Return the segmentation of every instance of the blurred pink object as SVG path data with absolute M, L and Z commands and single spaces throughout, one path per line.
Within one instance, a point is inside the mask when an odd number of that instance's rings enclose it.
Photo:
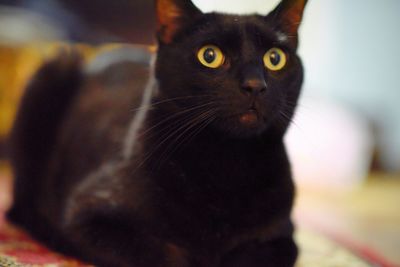
M 371 130 L 366 119 L 352 111 L 334 103 L 321 100 L 312 100 L 308 99 L 301 102 L 296 115 L 294 119 L 294 123 L 291 127 L 285 139 L 288 151 L 292 164 L 292 170 L 296 181 L 300 186 L 329 187 L 333 186 L 340 187 L 352 187 L 361 183 L 368 174 L 370 167 L 374 145 Z

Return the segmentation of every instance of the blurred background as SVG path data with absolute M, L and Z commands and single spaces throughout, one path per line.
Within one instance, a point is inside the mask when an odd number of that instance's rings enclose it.
M 400 37 L 398 29 L 400 25 L 400 0 L 377 1 L 373 0 L 332 0 L 316 1 L 310 0 L 300 32 L 300 54 L 303 59 L 306 73 L 302 96 L 294 122 L 286 138 L 296 180 L 300 188 L 295 215 L 299 224 L 320 228 L 345 236 L 374 249 L 391 261 L 400 264 L 400 182 Z M 89 60 L 105 49 L 110 49 L 110 44 L 128 44 L 155 46 L 154 31 L 153 1 L 145 0 L 84 1 L 74 0 L 0 0 L 0 171 L 0 186 L 9 186 L 11 180 L 2 177 L 10 177 L 6 162 L 6 141 L 23 88 L 29 78 L 42 61 L 54 54 L 58 47 L 70 42 L 76 44 Z M 280 0 L 192 0 L 202 11 L 219 11 L 233 13 L 253 13 L 268 14 Z M 0 198 L 0 203 L 10 203 L 10 197 L 3 194 Z

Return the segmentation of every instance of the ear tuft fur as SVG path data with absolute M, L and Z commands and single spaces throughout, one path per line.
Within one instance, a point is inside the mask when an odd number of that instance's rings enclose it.
M 305 7 L 307 3 L 307 0 L 283 0 L 272 13 L 274 14 L 274 16 L 280 20 L 280 25 L 283 31 L 284 31 L 291 36 L 297 36 L 298 29 L 301 23 Z
M 190 0 L 156 0 L 157 29 L 157 35 L 159 42 L 167 44 L 172 42 L 175 36 L 184 26 L 190 22 L 193 18 L 202 13 Z

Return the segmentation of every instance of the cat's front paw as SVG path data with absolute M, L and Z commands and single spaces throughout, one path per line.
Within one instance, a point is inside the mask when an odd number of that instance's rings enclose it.
M 173 243 L 166 243 L 165 246 L 165 258 L 166 256 L 165 264 L 167 264 L 162 266 L 164 267 L 189 267 L 190 265 L 188 257 L 188 253 L 187 250 Z
M 281 238 L 273 241 L 262 243 L 253 243 L 244 245 L 237 248 L 232 251 L 225 256 L 222 261 L 221 267 L 293 267 L 296 261 L 298 252 L 297 247 L 292 238 Z

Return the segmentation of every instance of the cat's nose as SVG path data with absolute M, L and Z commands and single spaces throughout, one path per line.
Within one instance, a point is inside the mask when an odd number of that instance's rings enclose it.
M 245 80 L 242 84 L 242 89 L 246 94 L 257 95 L 264 93 L 267 89 L 267 85 L 264 79 L 247 79 L 249 80 Z
M 248 68 L 245 73 L 244 78 L 242 81 L 241 88 L 243 93 L 250 95 L 258 95 L 266 92 L 267 88 L 267 84 L 264 77 L 263 73 L 258 70 L 259 69 L 253 68 Z

